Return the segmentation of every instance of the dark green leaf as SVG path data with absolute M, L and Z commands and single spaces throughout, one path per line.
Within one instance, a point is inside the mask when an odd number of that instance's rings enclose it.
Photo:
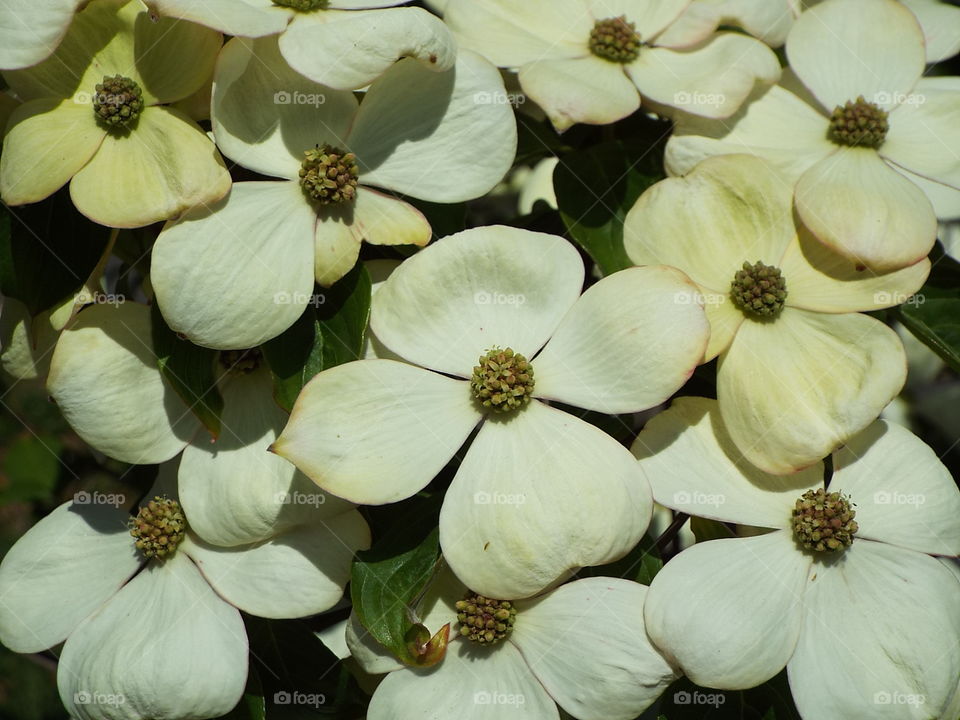
M 567 140 L 567 136 L 562 136 L 557 133 L 548 120 L 539 121 L 518 112 L 517 116 L 518 126 L 518 145 L 516 159 L 516 163 L 521 164 L 533 163 L 544 157 L 553 156 L 572 150 Z
M 934 263 L 934 268 L 927 282 L 918 292 L 896 308 L 893 313 L 914 335 L 933 350 L 956 371 L 960 372 L 960 263 L 945 255 L 939 248 L 930 256 Z
M 597 576 L 625 578 L 646 585 L 650 584 L 663 565 L 656 547 L 654 539 L 647 535 L 623 558 L 613 563 L 601 566 L 583 568 L 578 573 L 578 577 L 593 577 Z
M 643 144 L 614 141 L 561 157 L 561 161 L 554 172 L 554 184 L 561 216 L 571 236 L 591 257 L 598 265 L 604 276 L 632 266 L 623 246 L 623 223 L 627 213 L 644 190 L 664 177 L 660 163 L 661 153 Z
M 318 289 L 314 298 L 294 325 L 278 337 L 265 343 L 262 348 L 274 376 L 274 396 L 279 405 L 289 411 L 304 385 L 321 371 L 361 357 L 366 329 L 369 318 L 371 295 L 371 279 L 365 267 L 359 265 L 329 289 Z
M 404 200 L 418 209 L 426 218 L 430 224 L 432 231 L 432 239 L 435 240 L 464 230 L 466 226 L 466 203 L 445 204 L 429 202 L 414 198 L 405 197 Z
M 403 662 L 413 665 L 418 664 L 419 658 L 410 651 L 407 641 L 417 626 L 412 617 L 415 603 L 435 573 L 439 554 L 439 530 L 435 527 L 425 539 L 418 541 L 413 537 L 402 538 L 395 535 L 385 537 L 370 550 L 359 553 L 353 565 L 351 579 L 351 595 L 356 616 L 373 637 Z
M 697 542 L 705 542 L 711 540 L 734 537 L 734 533 L 727 525 L 715 520 L 692 516 L 690 522 L 692 531 L 695 537 Z
M 220 434 L 223 400 L 216 386 L 214 373 L 217 351 L 197 346 L 178 336 L 165 322 L 156 303 L 152 308 L 152 336 L 155 353 L 160 371 L 188 407 L 204 425 L 215 439 Z
M 73 206 L 67 191 L 63 190 L 40 203 L 9 208 L 0 204 L 0 293 L 24 302 L 32 316 L 51 308 L 78 291 L 93 271 L 107 246 L 111 229 L 96 224 L 79 214 Z

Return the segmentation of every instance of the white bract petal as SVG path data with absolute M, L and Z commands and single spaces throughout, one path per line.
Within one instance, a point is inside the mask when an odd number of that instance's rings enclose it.
M 790 531 L 778 531 L 757 537 L 722 539 L 697 544 L 676 556 L 657 574 L 647 595 L 645 607 L 646 628 L 653 642 L 677 662 L 684 673 L 697 684 L 728 689 L 742 689 L 756 686 L 777 674 L 788 663 L 800 635 L 803 616 L 803 594 L 811 559 L 798 550 Z
M 562 318 L 579 296 L 583 281 L 583 263 L 571 244 L 560 237 L 500 226 L 472 229 L 445 238 L 405 261 L 374 296 L 371 317 L 371 329 L 388 348 L 409 361 L 440 372 L 469 378 L 479 356 L 494 347 L 510 348 L 530 360 L 554 332 Z
M 314 253 L 313 240 L 317 217 L 296 182 L 238 182 L 226 198 L 209 209 L 198 209 L 164 228 L 153 248 L 151 278 L 159 307 L 170 327 L 198 345 L 222 349 L 247 349 L 283 333 L 302 313 L 312 294 L 314 283 Z
M 70 635 L 62 651 L 57 679 L 61 699 L 71 716 L 80 720 L 127 720 L 219 717 L 234 707 L 242 695 L 247 675 L 248 642 L 240 613 L 217 596 L 188 557 L 178 552 L 160 564 L 151 564 Z
M 472 443 L 446 495 L 440 517 L 440 541 L 446 559 L 461 581 L 473 590 L 491 597 L 513 599 L 531 596 L 580 567 L 605 564 L 623 556 L 639 541 L 648 525 L 652 510 L 649 487 L 632 456 L 611 437 L 584 421 L 535 400 L 507 420 L 488 419 Z
M 54 51 L 66 33 L 78 7 L 83 4 L 83 0 L 53 0 L 43 3 L 37 3 L 32 0 L 8 0 L 0 20 L 0 69 L 13 69 L 31 66 L 45 59 Z
M 0 564 L 0 643 L 17 652 L 38 652 L 62 642 L 83 620 L 111 597 L 140 568 L 142 561 L 135 549 L 127 524 L 128 514 L 118 506 L 90 503 L 91 493 L 80 492 L 74 502 L 61 505 L 35 525 L 14 544 Z
M 547 344 L 534 361 L 536 386 L 533 395 L 609 414 L 641 411 L 663 402 L 686 382 L 703 356 L 710 332 L 709 324 L 700 304 L 691 298 L 699 294 L 697 287 L 681 272 L 665 265 L 626 269 L 609 276 L 587 290 L 568 312 Z
M 83 440 L 108 456 L 134 464 L 148 464 L 162 462 L 176 455 L 199 430 L 199 422 L 172 388 L 161 376 L 152 344 L 150 308 L 129 301 L 115 306 L 104 304 L 88 306 L 61 335 L 51 361 L 47 389 L 66 420 Z

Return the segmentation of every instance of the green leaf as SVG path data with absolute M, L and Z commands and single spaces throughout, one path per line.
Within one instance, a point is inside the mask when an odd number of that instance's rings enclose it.
M 158 306 L 154 304 L 151 311 L 152 323 L 152 337 L 155 353 L 160 371 L 187 406 L 202 423 L 215 439 L 220 435 L 223 400 L 216 386 L 214 371 L 217 351 L 197 346 L 178 336 L 166 323 L 161 314 Z
M 371 292 L 371 279 L 365 267 L 359 265 L 329 289 L 318 289 L 314 296 L 315 302 L 311 303 L 294 325 L 282 334 L 261 346 L 274 376 L 274 395 L 278 405 L 290 411 L 303 386 L 319 372 L 343 363 L 360 358 L 363 352 L 365 334 L 370 312 Z
M 615 577 L 628 579 L 649 586 L 653 579 L 664 565 L 655 544 L 655 539 L 647 535 L 623 558 L 610 564 L 601 566 L 582 568 L 578 573 L 578 577 Z
M 3 462 L 3 473 L 6 478 L 6 485 L 0 489 L 0 500 L 6 503 L 49 499 L 55 487 L 60 471 L 60 459 L 61 443 L 53 436 L 39 436 L 30 434 L 20 437 L 8 446 Z
M 941 357 L 955 371 L 960 372 L 960 263 L 943 253 L 939 246 L 930 257 L 935 265 L 926 283 L 917 293 L 893 310 L 893 314 L 912 333 Z
M 93 223 L 75 210 L 66 189 L 39 203 L 11 208 L 0 204 L 0 294 L 23 301 L 32 316 L 53 307 L 79 290 L 96 267 L 108 244 L 111 229 Z
M 734 533 L 727 525 L 715 520 L 692 516 L 690 521 L 691 529 L 698 543 L 718 539 L 729 538 L 734 537 Z
M 643 191 L 664 177 L 659 158 L 663 156 L 645 144 L 614 141 L 563 156 L 554 173 L 554 183 L 560 214 L 571 237 L 591 256 L 605 276 L 632 266 L 623 245 L 623 223 L 626 215 Z
M 439 528 L 434 528 L 423 540 L 417 540 L 415 536 L 403 538 L 394 534 L 386 536 L 368 551 L 359 552 L 352 568 L 351 583 L 351 597 L 357 617 L 374 638 L 404 663 L 412 665 L 423 664 L 422 659 L 410 648 L 410 638 L 427 632 L 413 619 L 414 605 L 435 573 L 439 555 Z
M 432 241 L 464 230 L 466 226 L 466 203 L 445 204 L 430 202 L 410 197 L 402 198 L 411 205 L 417 208 L 426 218 L 430 224 L 432 231 Z M 408 246 L 415 250 L 414 246 Z

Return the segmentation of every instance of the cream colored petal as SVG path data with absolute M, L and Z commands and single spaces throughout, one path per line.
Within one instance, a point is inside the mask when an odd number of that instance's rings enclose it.
M 493 188 L 512 166 L 516 148 L 516 121 L 510 104 L 499 101 L 506 96 L 502 78 L 496 68 L 480 56 L 468 51 L 461 51 L 454 67 L 444 72 L 433 72 L 411 57 L 398 61 L 369 88 L 350 132 L 349 147 L 357 155 L 361 182 L 433 202 L 451 203 L 479 197 Z
M 932 206 L 923 191 L 889 165 L 873 149 L 845 147 L 815 164 L 803 174 L 796 187 L 795 202 L 798 216 L 819 240 L 858 263 L 881 272 L 902 268 L 916 263 L 928 254 L 936 239 L 936 217 Z
M 370 531 L 359 512 L 352 510 L 339 515 L 300 525 L 258 544 L 229 548 L 216 547 L 191 536 L 180 549 L 196 563 L 205 578 L 221 597 L 245 612 L 265 618 L 294 618 L 307 616 L 330 610 L 340 601 L 350 576 L 350 569 L 355 551 L 370 548 Z
M 195 123 L 178 111 L 163 107 L 145 108 L 129 135 L 108 134 L 92 160 L 75 175 L 70 187 L 71 196 L 79 211 L 96 222 L 113 227 L 138 227 L 177 217 L 192 207 L 216 202 L 230 190 L 231 178 L 215 146 Z
M 320 210 L 319 221 L 316 226 L 314 237 L 314 275 L 316 282 L 325 287 L 329 287 L 346 275 L 357 264 L 362 238 L 359 233 L 355 212 L 349 207 Z
M 0 69 L 15 69 L 35 65 L 50 55 L 57 47 L 66 33 L 76 10 L 83 0 L 54 0 L 44 3 L 38 3 L 33 0 L 7 0 L 3 13 L 0 18 Z
M 243 0 L 151 0 L 151 4 L 160 15 L 182 19 L 219 30 L 225 34 L 251 38 L 276 34 L 283 31 L 295 13 L 290 9 L 274 5 L 270 2 L 256 2 Z
M 684 384 L 702 358 L 711 330 L 700 303 L 680 302 L 681 298 L 698 295 L 698 289 L 683 273 L 665 265 L 627 269 L 610 275 L 588 289 L 568 312 L 547 344 L 533 362 L 535 381 L 534 396 L 610 414 L 641 411 L 662 403 Z
M 887 109 L 896 103 L 895 97 L 909 93 L 923 72 L 925 64 L 924 38 L 917 20 L 908 8 L 893 0 L 845 0 L 841 2 L 825 2 L 804 12 L 795 23 L 787 39 L 786 50 L 790 66 L 828 112 L 860 96 Z
M 430 241 L 432 230 L 425 216 L 412 205 L 396 197 L 364 187 L 359 187 L 353 210 L 352 232 L 361 240 L 376 245 L 425 245 Z
M 856 504 L 857 536 L 892 544 L 926 553 L 960 556 L 960 493 L 948 470 L 929 446 L 902 426 L 879 419 L 846 443 L 834 456 L 834 473 L 829 488 L 850 496 Z
M 674 133 L 668 141 L 665 153 L 665 167 L 670 175 L 686 175 L 703 159 L 717 154 L 745 153 L 757 155 L 782 172 L 792 184 L 816 161 L 837 149 L 827 138 L 828 122 L 826 117 L 792 93 L 778 86 L 767 88 L 757 88 L 737 113 L 729 118 L 720 120 L 701 118 L 691 115 L 679 115 Z
M 302 313 L 313 291 L 313 237 L 318 218 L 295 182 L 237 182 L 228 196 L 209 209 L 199 208 L 164 228 L 153 247 L 151 277 L 158 304 L 169 326 L 196 344 L 221 349 L 243 349 L 254 347 L 288 329 Z
M 583 123 L 603 125 L 615 122 L 633 113 L 639 108 L 640 98 L 634 85 L 624 73 L 622 65 L 591 55 L 576 58 L 544 60 L 523 65 L 520 69 L 519 77 L 522 88 L 547 114 L 556 129 L 562 132 L 577 123 Z
M 413 57 L 428 69 L 443 71 L 450 69 L 455 64 L 457 49 L 453 35 L 441 19 L 420 7 L 369 10 L 361 13 L 331 11 L 297 16 L 286 32 L 280 36 L 280 49 L 290 66 L 308 78 L 332 88 L 353 89 L 368 86 L 402 57 Z
M 787 285 L 789 306 L 823 312 L 852 312 L 874 310 L 902 303 L 922 287 L 930 271 L 930 262 L 925 258 L 906 268 L 886 273 L 880 273 L 865 267 L 833 251 L 814 238 L 805 228 L 801 228 L 799 235 L 789 246 L 780 266 Z
M 960 51 L 960 9 L 939 0 L 901 0 L 913 12 L 920 24 L 926 40 L 926 63 L 935 63 L 952 57 Z
M 947 717 L 943 712 L 957 686 L 960 669 L 960 586 L 949 570 L 931 557 L 880 543 L 855 540 L 839 563 L 817 565 L 805 591 L 803 630 L 787 669 L 792 693 L 802 717 L 821 718 L 869 717 L 878 720 L 922 720 Z
M 149 464 L 162 462 L 176 455 L 199 430 L 199 422 L 161 376 L 152 344 L 150 309 L 146 306 L 128 302 L 113 306 L 104 304 L 88 306 L 62 334 L 53 355 L 47 385 L 49 393 L 66 420 L 82 439 L 96 449 L 115 459 L 135 464 Z
M 901 389 L 907 372 L 903 346 L 895 333 L 877 320 L 861 314 L 827 315 L 789 307 L 773 322 L 744 321 L 728 351 L 720 358 L 717 389 L 722 416 L 734 442 L 746 458 L 763 470 L 776 474 L 790 473 L 813 464 L 868 425 Z
M 350 501 L 368 504 L 382 504 L 405 499 L 422 489 L 456 453 L 481 418 L 466 383 L 393 360 L 365 360 L 352 362 L 323 371 L 306 385 L 296 401 L 290 420 L 271 450 L 293 463 L 322 488 Z
M 960 101 L 960 90 L 921 86 L 890 113 L 889 121 L 890 127 L 885 141 L 879 150 L 882 156 L 900 166 L 933 180 L 960 189 Z
M 375 295 L 371 312 L 371 328 L 379 340 L 406 360 L 448 374 L 469 379 L 479 356 L 494 347 L 510 348 L 530 359 L 542 348 L 580 294 L 583 282 L 583 262 L 571 244 L 560 237 L 501 226 L 490 226 L 465 231 L 439 240 L 405 261 Z
M 701 290 L 701 298 L 696 298 L 703 301 L 706 314 L 710 327 L 710 338 L 703 357 L 702 362 L 708 362 L 728 348 L 740 326 L 744 321 L 744 314 L 731 300 L 729 295 L 709 292 Z
M 357 102 L 352 93 L 333 90 L 313 82 L 292 70 L 280 54 L 276 38 L 266 38 L 254 41 L 234 37 L 223 49 L 217 62 L 212 100 L 212 128 L 219 147 L 227 157 L 247 168 L 269 176 L 297 179 L 305 151 L 324 144 L 345 148 L 348 130 L 357 108 Z
M 642 39 L 647 40 L 659 35 L 662 31 L 676 21 L 690 5 L 690 0 L 645 0 L 641 3 L 634 0 L 586 0 L 594 19 L 604 19 L 625 15 L 628 21 L 633 22 Z
M 520 649 L 529 667 L 560 706 L 584 720 L 632 720 L 655 701 L 678 674 L 650 641 L 643 622 L 643 605 L 648 591 L 645 585 L 617 578 L 595 577 L 569 583 L 547 594 L 530 606 L 522 603 L 518 609 L 518 620 L 509 641 Z M 566 628 L 564 632 L 556 633 L 558 627 Z
M 63 186 L 88 163 L 100 147 L 107 133 L 97 123 L 89 105 L 75 103 L 71 101 L 37 100 L 18 106 L 11 115 L 0 158 L 0 196 L 7 205 L 19 205 L 36 202 L 44 199 Z
M 753 91 L 756 83 L 769 84 L 776 82 L 780 75 L 780 65 L 773 52 L 760 41 L 741 34 L 724 32 L 695 47 L 679 51 L 665 48 L 651 48 L 641 52 L 637 60 L 627 67 L 627 71 L 643 97 L 692 114 L 712 118 L 727 118 L 734 114 Z
M 507 420 L 487 419 L 477 434 L 445 496 L 440 515 L 440 541 L 444 556 L 457 577 L 472 590 L 491 597 L 517 599 L 534 595 L 583 566 L 602 565 L 622 557 L 634 547 L 647 528 L 652 512 L 650 490 L 632 455 L 604 432 L 572 415 L 535 400 Z
M 213 718 L 228 712 L 242 697 L 248 669 L 248 643 L 241 613 L 219 598 L 186 555 L 178 552 L 161 564 L 151 563 L 98 612 L 88 618 L 68 639 L 61 656 L 57 675 L 60 697 L 71 716 L 80 720 L 139 720 L 143 718 Z
M 744 155 L 731 155 L 708 159 L 685 177 L 663 180 L 647 190 L 628 213 L 624 226 L 624 244 L 630 259 L 637 265 L 663 264 L 677 267 L 699 285 L 715 293 L 727 294 L 735 274 L 745 262 L 777 265 L 795 232 L 791 206 L 791 188 L 777 172 L 761 159 Z
M 777 674 L 792 656 L 800 633 L 803 614 L 803 590 L 811 560 L 797 549 L 790 531 L 779 531 L 755 537 L 722 539 L 697 544 L 676 556 L 654 578 L 645 603 L 646 628 L 654 643 L 677 662 L 684 673 L 694 682 L 703 686 L 742 689 L 756 686 Z
M 482 54 L 495 64 L 502 67 L 517 67 L 532 62 L 582 56 L 586 54 L 590 31 L 595 21 L 585 0 L 529 0 L 521 5 L 505 0 L 491 0 L 483 3 L 472 0 L 450 0 L 444 12 L 444 20 L 453 31 L 460 46 Z
M 656 45 L 660 47 L 667 47 L 679 49 L 695 45 L 707 39 L 717 28 L 722 18 L 717 9 L 704 2 L 691 2 L 680 16 L 655 38 Z M 676 8 L 678 3 L 661 3 L 661 5 L 671 5 Z
M 785 476 L 770 475 L 753 466 L 737 448 L 723 422 L 717 401 L 704 398 L 682 397 L 676 399 L 669 409 L 653 417 L 634 441 L 632 450 L 652 487 L 655 501 L 665 506 L 696 516 L 744 525 L 787 530 L 795 502 L 805 491 L 824 486 L 823 464 L 819 462 L 800 472 Z
M 122 507 L 106 504 L 91 504 L 91 493 L 79 492 L 75 501 L 61 505 L 26 532 L 6 554 L 0 567 L 0 639 L 6 647 L 16 652 L 39 652 L 64 641 L 81 622 L 111 597 L 141 567 L 142 559 L 135 549 L 127 527 L 128 514 Z

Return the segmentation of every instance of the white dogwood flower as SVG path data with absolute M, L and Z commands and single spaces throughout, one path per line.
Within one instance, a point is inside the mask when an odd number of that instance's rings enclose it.
M 760 535 L 702 542 L 672 558 L 652 581 L 645 608 L 646 627 L 655 644 L 696 683 L 716 688 L 743 689 L 762 684 L 786 667 L 796 705 L 803 719 L 869 717 L 881 720 L 945 718 L 960 675 L 960 584 L 947 565 L 931 555 L 956 556 L 960 551 L 960 490 L 933 451 L 905 428 L 877 420 L 833 455 L 833 473 L 825 489 L 822 462 L 792 476 L 770 476 L 747 464 L 731 438 L 715 400 L 680 397 L 670 409 L 653 418 L 636 439 L 634 451 L 651 482 L 656 500 L 679 511 L 717 520 L 768 529 Z
M 758 82 L 768 84 L 777 81 L 781 69 L 773 53 L 762 42 L 739 33 L 715 32 L 720 17 L 684 0 L 529 0 L 521 4 L 501 0 L 450 0 L 443 14 L 462 46 L 478 51 L 500 67 L 518 69 L 521 88 L 547 113 L 556 128 L 561 131 L 576 123 L 608 124 L 637 111 L 643 97 L 665 107 L 714 118 L 733 115 Z
M 746 104 L 737 115 L 720 123 L 691 118 L 681 119 L 677 132 L 668 143 L 665 161 L 670 174 L 684 174 L 706 157 L 723 153 L 752 153 L 783 170 L 795 185 L 795 204 L 800 218 L 821 241 L 858 263 L 882 271 L 909 266 L 928 254 L 936 239 L 936 219 L 960 216 L 960 116 L 960 78 L 923 76 L 925 62 L 924 35 L 909 8 L 893 0 L 827 0 L 802 14 L 789 34 L 786 48 L 792 70 L 803 84 L 792 91 L 776 85 Z
M 497 70 L 480 56 L 464 51 L 450 71 L 433 73 L 411 58 L 398 61 L 370 87 L 359 104 L 353 92 L 333 90 L 315 83 L 293 71 L 281 57 L 274 37 L 253 41 L 233 39 L 222 50 L 215 78 L 212 119 L 214 134 L 225 155 L 245 167 L 281 181 L 238 182 L 222 203 L 193 212 L 164 228 L 153 249 L 151 277 L 159 305 L 168 324 L 196 344 L 223 349 L 251 348 L 285 331 L 303 312 L 317 282 L 329 286 L 355 266 L 362 242 L 390 245 L 425 245 L 432 231 L 425 217 L 409 203 L 376 188 L 435 202 L 454 203 L 481 196 L 500 180 L 512 164 L 516 146 L 516 125 L 510 106 L 482 100 L 505 91 Z
M 403 361 L 380 359 L 351 362 L 318 374 L 305 386 L 274 449 L 327 491 L 363 505 L 395 502 L 418 493 L 455 455 L 480 425 L 446 494 L 440 516 L 440 540 L 446 559 L 461 580 L 475 590 L 495 597 L 528 598 L 579 566 L 604 564 L 630 551 L 648 525 L 651 509 L 644 478 L 629 468 L 629 453 L 604 432 L 553 404 L 561 403 L 606 413 L 632 412 L 657 405 L 687 381 L 707 343 L 707 322 L 686 276 L 670 267 L 633 268 L 608 276 L 581 295 L 585 271 L 578 252 L 563 238 L 494 225 L 446 237 L 402 263 L 372 297 L 371 328 L 378 341 Z
M 860 313 L 901 303 L 921 287 L 931 268 L 926 259 L 902 270 L 882 275 L 860 267 L 828 249 L 794 224 L 790 183 L 761 159 L 747 155 L 725 155 L 707 159 L 685 177 L 666 179 L 646 191 L 625 218 L 624 238 L 627 255 L 638 265 L 665 264 L 679 268 L 697 284 L 711 323 L 711 339 L 704 361 L 719 357 L 717 392 L 723 417 L 738 448 L 753 463 L 771 473 L 790 473 L 814 463 L 870 423 L 902 388 L 906 373 L 905 354 L 896 333 L 879 321 Z

